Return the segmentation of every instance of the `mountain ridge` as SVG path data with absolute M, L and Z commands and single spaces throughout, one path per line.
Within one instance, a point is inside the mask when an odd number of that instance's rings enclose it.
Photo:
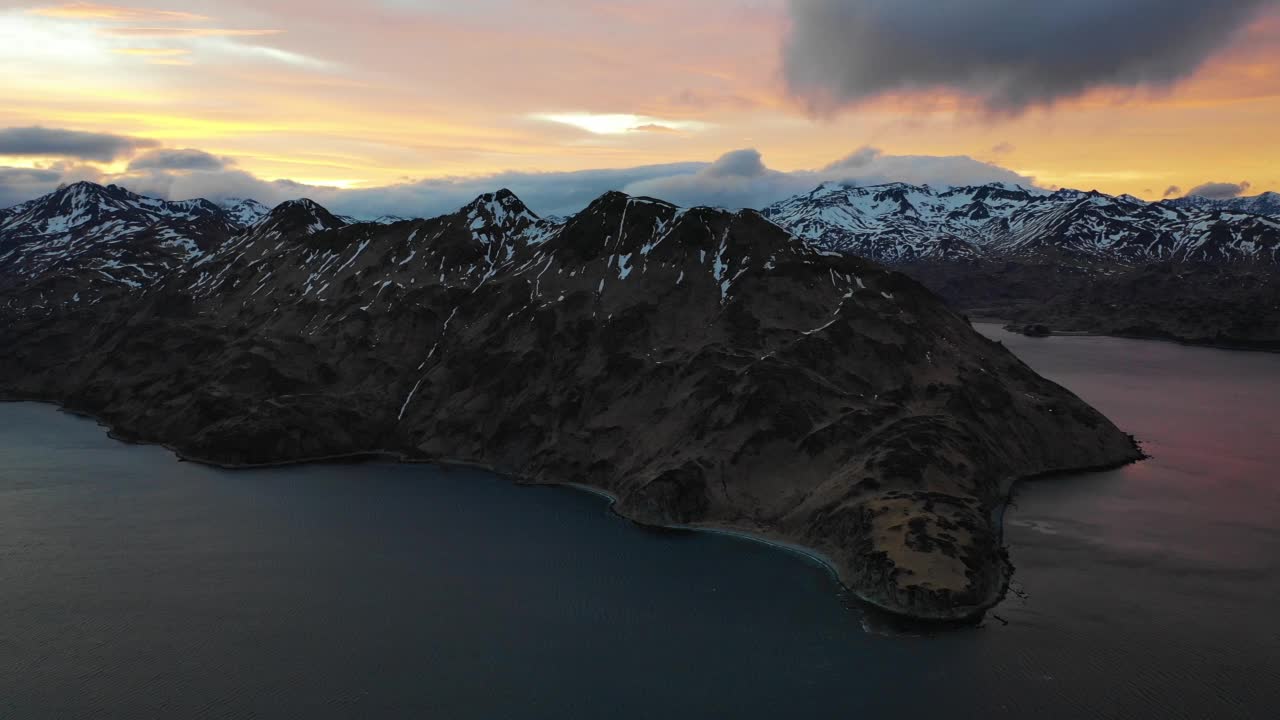
M 1181 205 L 1170 202 L 1148 203 L 1124 196 L 1115 197 L 1094 191 L 1058 190 L 1053 192 L 1001 184 L 950 187 L 942 189 L 898 183 L 868 187 L 825 182 L 813 191 L 771 205 L 762 211 L 765 216 L 818 246 L 894 264 L 931 260 L 958 260 L 982 258 L 1023 258 L 1049 252 L 1075 259 L 1133 264 L 1161 261 L 1280 264 L 1280 218 L 1223 208 Z
M 1153 203 L 1091 191 L 1046 190 L 1002 183 L 938 188 L 900 183 L 863 187 L 828 183 L 760 211 L 764 217 L 819 248 L 869 257 L 910 273 L 965 312 L 1001 317 L 1018 323 L 1236 347 L 1280 347 L 1276 274 L 1280 220 L 1229 209 L 1182 207 L 1175 201 Z M 295 207 L 295 222 L 317 232 L 349 225 L 398 225 L 423 221 L 384 217 L 366 223 L 339 216 L 310 201 L 287 201 L 271 209 L 246 199 L 215 204 L 199 200 L 172 203 L 136 195 L 120 187 L 79 183 L 0 213 L 0 306 L 12 312 L 40 314 L 67 303 L 93 303 L 114 292 L 136 292 L 183 268 L 202 261 L 210 250 L 251 232 L 252 227 Z M 541 218 L 506 189 L 480 195 L 464 208 L 475 230 L 537 243 L 554 236 L 570 218 Z M 1168 263 L 1187 270 L 1173 274 L 1186 282 L 1181 293 L 1156 266 Z M 489 241 L 486 262 L 491 269 L 511 247 Z M 1141 298 L 1140 311 L 1124 312 L 1125 298 Z M 1266 194 L 1245 201 L 1267 200 Z

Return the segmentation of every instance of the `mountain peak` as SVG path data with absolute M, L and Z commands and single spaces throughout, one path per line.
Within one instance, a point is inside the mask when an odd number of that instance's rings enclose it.
M 101 190 L 106 188 L 100 184 L 85 180 L 81 180 L 60 186 L 56 192 L 73 192 L 85 190 Z
M 346 224 L 316 202 L 306 198 L 282 202 L 254 225 L 254 231 L 259 234 L 269 233 L 310 235 L 324 231 L 342 227 Z
M 234 223 L 243 228 L 254 225 L 265 217 L 271 212 L 271 208 L 255 200 L 248 198 L 228 198 L 218 204 L 225 215 Z
M 44 197 L 52 201 L 60 201 L 64 198 L 99 198 L 124 192 L 123 188 L 113 185 L 104 186 L 93 182 L 83 180 L 61 186 L 51 194 Z
M 527 211 L 527 208 L 517 195 L 509 189 L 503 188 L 495 191 L 484 193 L 478 196 L 470 203 L 463 208 L 468 209 L 480 207 L 486 207 L 496 203 L 505 208 L 519 210 L 523 209 Z
M 506 231 L 521 230 L 539 221 L 539 217 L 528 208 L 513 192 L 504 188 L 497 191 L 482 194 L 459 211 L 468 219 L 472 231 L 482 231 L 486 229 L 500 229 Z

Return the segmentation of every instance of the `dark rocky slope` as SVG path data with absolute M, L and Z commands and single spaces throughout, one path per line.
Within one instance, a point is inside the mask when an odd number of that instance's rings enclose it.
M 1222 266 L 1209 263 L 1154 263 L 1137 267 L 1076 265 L 1066 261 L 1054 264 L 1009 261 L 965 263 L 918 262 L 900 268 L 967 314 L 1006 320 L 1014 330 L 1043 325 L 1049 332 L 1082 332 L 1237 349 L 1280 351 L 1280 277 L 1272 267 Z
M 1010 570 L 1001 547 L 998 513 L 1014 480 L 1044 473 L 1122 464 L 1140 457 L 1132 440 L 1071 393 L 1035 374 L 1003 347 L 984 338 L 915 281 L 865 260 L 813 250 L 752 211 L 682 210 L 658 201 L 609 193 L 559 228 L 544 225 L 507 192 L 434 220 L 317 228 L 311 205 L 284 207 L 189 268 L 142 294 L 89 306 L 72 304 L 37 322 L 10 315 L 0 325 L 0 390 L 11 397 L 44 398 L 100 417 L 125 438 L 166 444 L 193 458 L 231 465 L 272 463 L 374 451 L 391 451 L 412 459 L 476 463 L 534 482 L 585 484 L 616 495 L 618 513 L 644 523 L 730 528 L 805 545 L 828 555 L 844 583 L 865 599 L 901 614 L 930 619 L 972 618 L 1000 598 Z

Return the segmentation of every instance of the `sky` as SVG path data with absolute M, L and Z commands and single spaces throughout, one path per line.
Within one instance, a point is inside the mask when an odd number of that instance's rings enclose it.
M 180 198 L 252 196 L 269 203 L 305 195 L 345 213 L 419 215 L 448 211 L 483 192 L 507 185 L 539 213 L 568 214 L 611 188 L 685 203 L 758 207 L 830 180 L 865 184 L 900 181 L 946 185 L 997 181 L 1131 194 L 1152 200 L 1197 192 L 1225 197 L 1280 189 L 1280 0 L 1074 0 L 1070 4 L 1005 0 L 467 0 L 136 2 L 125 4 L 0 2 L 0 208 L 79 179 L 114 182 L 150 195 Z

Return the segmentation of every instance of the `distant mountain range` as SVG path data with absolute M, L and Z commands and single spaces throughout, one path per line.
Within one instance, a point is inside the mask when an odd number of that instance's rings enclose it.
M 1150 203 L 1131 197 L 1067 190 L 1053 192 L 1006 185 L 946 188 L 897 184 L 865 188 L 829 184 L 766 208 L 763 215 L 818 247 L 870 257 L 909 274 L 968 314 L 1005 320 L 1011 328 L 1041 335 L 1056 330 L 1092 332 L 1239 348 L 1280 350 L 1280 210 L 1275 193 L 1229 200 L 1196 198 Z
M 1169 205 L 1200 210 L 1219 210 L 1249 213 L 1280 218 L 1280 193 L 1268 192 L 1256 196 L 1225 199 L 1213 199 L 1196 196 L 1192 196 L 1165 201 Z
M 765 208 L 762 214 L 803 239 L 823 248 L 859 255 L 894 265 L 931 260 L 965 260 L 1044 257 L 1131 264 L 1168 261 L 1275 265 L 1280 262 L 1280 210 L 1275 193 L 1223 202 L 1194 198 L 1151 204 L 1131 197 L 1070 190 L 1049 191 L 997 184 L 973 187 L 939 188 L 901 184 L 861 187 L 826 183 L 810 193 L 794 197 Z

